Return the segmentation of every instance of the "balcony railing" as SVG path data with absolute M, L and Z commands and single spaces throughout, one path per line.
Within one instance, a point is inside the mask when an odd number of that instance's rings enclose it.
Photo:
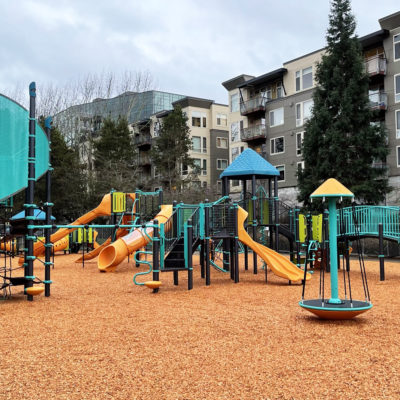
M 151 145 L 152 138 L 151 137 L 149 134 L 140 134 L 142 135 L 135 136 L 135 142 L 137 146 Z
M 387 65 L 386 58 L 380 56 L 376 56 L 368 59 L 367 58 L 365 62 L 367 71 L 370 76 L 377 75 L 386 75 Z
M 241 115 L 247 115 L 254 112 L 261 111 L 265 111 L 265 104 L 270 100 L 266 97 L 262 96 L 258 96 L 245 101 L 241 101 L 240 106 Z
M 379 93 L 374 93 L 369 95 L 370 107 L 374 110 L 386 110 L 387 108 L 387 94 L 384 92 L 377 92 Z
M 241 141 L 249 141 L 260 138 L 265 138 L 266 136 L 266 126 L 261 124 L 257 125 L 254 125 L 247 128 L 242 129 L 241 132 Z
M 151 165 L 151 159 L 149 155 L 140 155 L 138 159 L 139 163 L 140 166 Z

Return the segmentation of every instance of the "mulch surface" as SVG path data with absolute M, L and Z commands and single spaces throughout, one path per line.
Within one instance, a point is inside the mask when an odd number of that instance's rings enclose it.
M 234 284 L 227 275 L 212 269 L 211 286 L 206 287 L 195 259 L 194 290 L 187 291 L 187 273 L 181 273 L 178 287 L 174 286 L 171 272 L 160 274 L 163 285 L 158 294 L 132 283 L 133 273 L 141 271 L 125 261 L 113 274 L 98 273 L 96 261 L 87 262 L 84 267 L 74 262 L 76 255 L 56 256 L 51 298 L 40 296 L 27 303 L 19 287 L 14 287 L 12 298 L 0 302 L 0 399 L 400 399 L 400 263 L 386 260 L 386 282 L 379 282 L 379 266 L 376 260 L 366 262 L 373 309 L 350 321 L 322 321 L 298 306 L 302 288 L 300 284 L 291 285 L 269 272 L 267 285 L 262 270 L 257 276 L 241 267 L 240 283 Z M 364 300 L 357 260 L 353 259 L 352 267 L 353 298 Z M 319 275 L 315 273 L 306 290 L 306 298 L 318 298 Z M 35 274 L 43 279 L 43 267 L 37 264 Z

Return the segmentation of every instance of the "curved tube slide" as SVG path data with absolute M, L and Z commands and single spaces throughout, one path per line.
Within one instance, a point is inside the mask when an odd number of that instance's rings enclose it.
M 113 272 L 118 265 L 130 254 L 145 246 L 150 240 L 147 235 L 152 236 L 153 232 L 153 227 L 143 228 L 139 228 L 124 236 L 102 250 L 99 256 L 98 263 L 98 269 L 102 272 Z M 161 210 L 149 224 L 156 219 L 159 224 L 163 224 L 169 219 L 172 214 L 172 205 L 162 205 Z

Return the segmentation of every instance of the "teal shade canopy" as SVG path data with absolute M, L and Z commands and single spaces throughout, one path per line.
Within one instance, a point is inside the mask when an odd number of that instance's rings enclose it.
M 246 149 L 221 173 L 220 178 L 228 177 L 228 179 L 248 179 L 255 175 L 257 179 L 266 179 L 264 178 L 279 176 L 280 174 L 278 170 L 271 164 L 258 154 L 258 153 L 251 149 Z
M 7 97 L 0 94 L 0 201 L 4 200 L 22 190 L 26 188 L 28 183 L 28 160 L 29 138 L 29 113 L 25 108 Z M 36 168 L 35 179 L 37 180 L 49 169 L 49 144 L 45 133 L 36 121 L 35 170 Z

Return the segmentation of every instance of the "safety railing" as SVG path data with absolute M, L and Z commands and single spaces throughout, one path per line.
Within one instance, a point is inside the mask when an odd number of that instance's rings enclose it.
M 353 207 L 347 207 L 339 210 L 338 221 L 338 231 L 340 235 L 346 234 L 351 236 L 359 234 L 361 236 L 378 236 L 379 223 L 383 225 L 383 236 L 389 239 L 395 240 L 400 242 L 400 207 L 378 206 L 355 206 L 353 211 Z

